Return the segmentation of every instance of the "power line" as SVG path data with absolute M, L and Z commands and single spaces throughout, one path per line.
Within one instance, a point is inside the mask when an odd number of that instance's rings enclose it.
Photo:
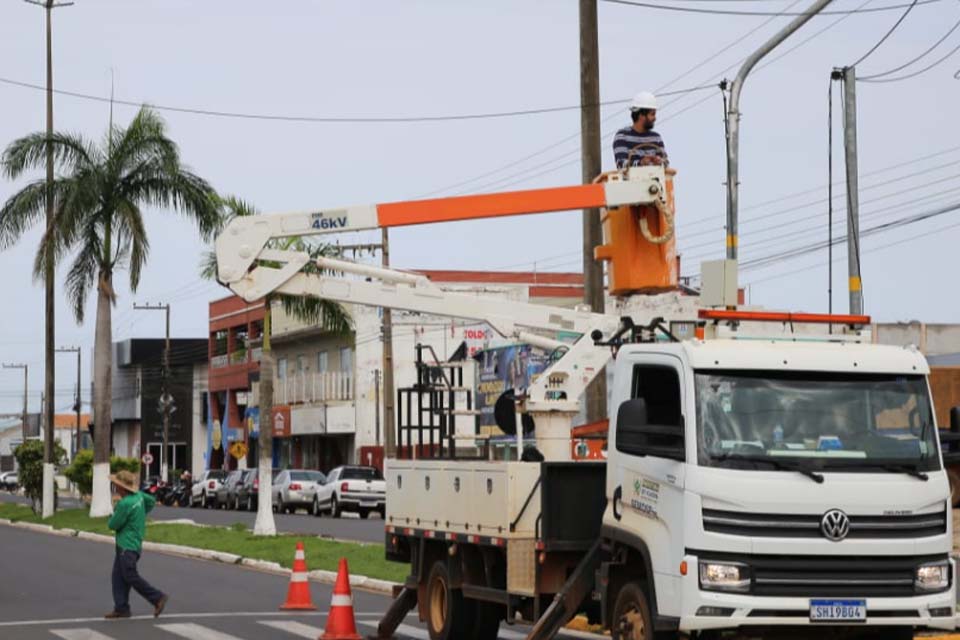
M 117 99 L 80 92 L 63 90 L 53 90 L 57 94 L 82 99 L 106 103 L 111 103 L 134 107 L 148 106 L 155 110 L 213 117 L 305 123 L 348 124 L 392 123 L 421 123 L 504 118 L 561 112 L 581 109 L 581 104 L 574 105 L 512 110 L 496 112 L 442 115 L 350 117 L 342 116 L 306 116 L 237 112 L 191 107 L 183 107 Z M 0 77 L 0 83 L 26 88 L 46 91 L 46 88 L 36 84 Z M 602 101 L 593 106 L 605 106 L 628 103 L 630 98 Z M 677 95 L 712 88 L 711 86 L 693 87 L 673 92 L 667 95 Z
M 874 83 L 883 83 L 896 82 L 913 78 L 922 74 L 934 68 L 945 61 L 952 56 L 958 51 L 960 51 L 960 45 L 957 46 L 940 59 L 922 69 L 904 76 L 892 78 L 877 78 L 873 79 L 863 78 L 858 78 L 858 80 Z
M 600 0 L 609 3 L 666 11 L 718 15 L 751 16 L 801 16 L 810 15 L 810 12 L 782 12 L 706 9 L 691 7 L 668 6 L 632 0 Z M 816 13 L 817 16 L 838 15 L 848 15 L 880 12 L 905 8 L 911 5 L 903 4 L 879 7 L 836 11 L 823 11 Z M 942 0 L 919 0 L 912 4 L 921 5 L 936 3 Z
M 873 79 L 891 74 L 902 70 L 920 60 L 933 51 L 941 44 L 958 28 L 960 28 L 960 19 L 947 32 L 947 33 L 934 43 L 932 46 L 916 57 L 905 63 L 897 67 L 884 72 L 860 77 L 856 78 L 859 80 L 869 81 Z
M 864 61 L 878 49 L 896 30 L 910 13 L 917 4 L 917 0 L 913 0 L 900 17 L 888 31 L 884 35 L 881 39 L 862 56 L 849 66 L 855 67 Z

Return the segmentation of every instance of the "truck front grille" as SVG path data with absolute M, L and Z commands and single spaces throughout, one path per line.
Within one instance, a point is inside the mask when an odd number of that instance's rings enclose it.
M 915 569 L 922 564 L 946 559 L 946 555 L 922 556 L 816 556 L 746 555 L 692 551 L 702 560 L 733 561 L 748 564 L 751 576 L 751 594 L 759 596 L 815 597 L 911 597 L 917 595 L 914 584 Z
M 704 531 L 710 532 L 753 537 L 818 538 L 824 537 L 821 531 L 822 514 L 805 515 L 753 513 L 702 509 Z M 929 514 L 894 516 L 873 516 L 849 515 L 850 527 L 846 538 L 863 539 L 895 539 L 928 537 L 946 534 L 947 527 L 947 514 L 943 511 Z

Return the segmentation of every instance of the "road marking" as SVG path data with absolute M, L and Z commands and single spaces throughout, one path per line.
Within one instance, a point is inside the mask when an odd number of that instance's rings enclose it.
M 399 635 L 409 636 L 418 640 L 429 640 L 429 635 L 426 630 L 420 629 L 404 624 L 400 624 L 396 629 L 396 634 Z M 360 625 L 376 629 L 377 623 L 360 622 Z
M 279 621 L 258 621 L 259 624 L 287 632 L 294 635 L 312 640 L 316 640 L 324 633 L 324 629 L 293 621 L 277 620 Z
M 163 619 L 222 618 L 248 617 L 268 617 L 282 615 L 275 611 L 266 612 L 213 612 L 191 613 L 163 613 Z M 32 626 L 66 624 L 83 624 L 104 622 L 104 617 L 46 619 L 0 622 L 0 628 L 22 626 Z M 355 614 L 357 618 L 380 618 L 385 614 L 381 613 L 364 612 Z M 297 616 L 323 617 L 328 616 L 326 612 L 305 612 L 297 612 Z M 150 614 L 133 616 L 128 620 L 153 620 L 154 616 Z
M 155 626 L 160 629 L 179 636 L 193 640 L 240 640 L 238 637 L 220 632 L 197 624 L 189 623 L 175 623 L 173 624 L 160 624 Z
M 86 628 L 79 628 L 77 629 L 51 629 L 50 633 L 66 640 L 113 640 L 110 636 L 105 635 L 94 630 Z

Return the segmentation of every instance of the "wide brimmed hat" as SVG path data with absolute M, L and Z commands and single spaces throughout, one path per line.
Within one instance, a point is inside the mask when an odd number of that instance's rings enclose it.
M 136 474 L 125 470 L 109 476 L 112 483 L 133 493 L 139 492 L 138 480 Z

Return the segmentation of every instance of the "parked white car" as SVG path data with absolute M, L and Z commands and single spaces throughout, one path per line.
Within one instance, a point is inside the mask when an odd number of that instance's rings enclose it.
M 332 470 L 327 477 L 327 482 L 318 487 L 312 511 L 317 517 L 322 513 L 328 513 L 334 517 L 339 517 L 343 511 L 357 512 L 362 518 L 367 518 L 372 511 L 377 511 L 383 519 L 385 512 L 385 502 L 386 484 L 380 471 L 374 467 L 360 466 L 342 466 Z
M 194 483 L 191 488 L 190 507 L 198 505 L 204 508 L 214 505 L 217 491 L 226 477 L 228 472 L 224 470 L 208 470 L 203 472 L 200 476 Z
M 0 473 L 0 487 L 14 492 L 18 487 L 18 474 L 15 470 L 6 472 Z
M 315 504 L 315 496 L 318 486 L 325 484 L 326 478 L 321 471 L 294 469 L 281 471 L 273 481 L 273 506 L 275 511 L 281 513 L 287 512 L 294 513 L 298 507 L 312 509 Z

